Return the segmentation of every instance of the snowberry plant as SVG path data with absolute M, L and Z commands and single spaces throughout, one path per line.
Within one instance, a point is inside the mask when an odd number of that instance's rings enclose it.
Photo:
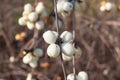
M 68 31 L 63 31 L 60 35 L 59 28 L 59 24 L 58 17 L 60 14 L 63 18 L 64 17 L 71 15 L 73 12 L 73 16 L 72 16 L 75 20 L 75 5 L 76 1 L 72 0 L 74 1 L 70 0 L 71 1 L 65 0 L 57 0 L 59 1 L 54 0 L 54 10 L 57 22 L 56 29 L 57 27 L 57 31 L 55 31 L 49 30 L 43 33 L 43 38 L 46 43 L 50 45 L 48 46 L 47 50 L 47 53 L 49 57 L 53 58 L 57 58 L 59 55 L 61 60 L 62 64 L 61 62 L 63 69 L 64 75 L 64 79 L 67 80 L 88 80 L 88 76 L 86 72 L 85 71 L 81 72 L 78 73 L 78 76 L 76 75 L 74 62 L 74 58 L 80 56 L 81 54 L 81 49 L 79 48 L 75 48 L 74 43 L 75 33 L 74 35 L 75 31 L 75 25 L 73 25 L 73 33 Z M 73 63 L 74 69 L 73 67 L 73 73 L 69 75 L 66 78 L 66 75 L 65 68 L 63 64 L 64 64 L 63 61 L 70 61 L 73 57 Z M 73 23 L 74 24 L 75 24 L 74 20 Z M 61 6 L 62 5 L 64 6 Z
M 24 26 L 28 26 L 26 27 L 30 30 L 33 30 L 35 28 L 38 30 L 42 30 L 44 28 L 45 24 L 43 20 L 41 20 L 42 17 L 46 17 L 47 15 L 47 14 L 44 4 L 41 2 L 40 1 L 37 5 L 37 7 L 36 5 L 34 9 L 34 5 L 33 7 L 30 3 L 25 4 L 24 6 L 24 10 L 22 14 L 22 15 L 21 19 L 20 17 L 18 21 L 19 25 Z
M 80 71 L 77 76 L 76 74 L 75 65 L 75 58 L 77 58 L 81 56 L 82 51 L 80 47 L 76 47 L 75 44 L 74 40 L 75 38 L 75 29 L 76 25 L 75 20 L 75 10 L 77 10 L 79 2 L 82 2 L 82 0 L 54 0 L 54 7 L 53 7 L 55 15 L 55 21 L 56 31 L 50 30 L 45 31 L 42 36 L 44 40 L 47 44 L 49 44 L 46 51 L 48 56 L 51 58 L 58 58 L 59 56 L 61 63 L 64 76 L 64 80 L 88 80 L 88 76 L 86 72 L 84 71 Z M 38 31 L 43 29 L 45 26 L 45 24 L 43 18 L 48 17 L 49 15 L 47 12 L 47 11 L 43 2 L 38 2 L 37 5 L 33 6 L 29 3 L 28 3 L 24 5 L 24 10 L 22 16 L 18 21 L 18 23 L 22 26 L 28 26 L 26 27 L 30 30 L 34 30 L 33 29 Z M 23 58 L 23 63 L 28 64 L 33 68 L 36 68 L 38 64 L 37 63 L 38 59 L 39 61 L 39 57 L 43 56 L 44 51 L 40 48 L 35 48 L 31 51 L 25 52 Z M 72 32 L 66 30 L 62 32 L 60 32 L 60 28 L 58 16 L 59 18 L 60 16 L 62 20 L 63 17 L 67 17 L 68 16 L 72 17 L 72 26 L 73 28 Z M 65 67 L 64 65 L 64 61 L 71 61 L 72 59 L 73 67 L 73 72 L 67 76 L 66 73 Z M 35 38 L 34 40 L 36 40 Z

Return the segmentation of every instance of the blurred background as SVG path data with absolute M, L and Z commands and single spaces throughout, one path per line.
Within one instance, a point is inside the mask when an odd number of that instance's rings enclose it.
M 120 80 L 120 28 L 120 0 L 84 0 L 83 2 L 79 4 L 79 8 L 76 12 L 76 36 L 75 41 L 81 49 L 82 51 L 82 55 L 75 61 L 76 65 L 76 73 L 83 70 L 89 73 L 89 80 Z M 63 80 L 63 74 L 59 59 L 51 59 L 48 57 L 44 57 L 40 58 L 39 62 L 39 66 L 35 69 L 30 68 L 28 65 L 24 64 L 23 63 L 21 58 L 19 58 L 20 51 L 23 46 L 31 39 L 33 35 L 33 31 L 19 25 L 18 24 L 18 20 L 21 16 L 22 15 L 23 7 L 25 3 L 29 3 L 34 4 L 34 0 L 1 0 L 0 5 L 0 80 L 26 80 L 27 74 L 30 72 L 34 73 L 33 74 L 33 80 Z M 16 34 L 22 33 L 20 32 L 25 32 L 27 36 L 24 41 L 17 41 L 15 38 Z M 71 73 L 72 71 L 72 61 L 68 61 L 70 62 L 65 62 L 65 65 L 67 74 Z M 42 0 L 46 5 L 52 13 L 53 8 L 52 7 L 53 1 L 51 0 Z M 70 24 L 71 19 L 70 17 L 69 17 L 64 20 L 68 24 L 69 24 L 67 28 L 62 28 L 61 32 L 62 31 L 67 30 L 71 31 Z M 105 5 L 105 2 L 109 2 L 113 4 L 113 7 L 109 10 L 104 10 L 103 5 Z M 42 38 L 38 46 L 44 49 L 44 53 L 46 54 L 46 47 L 49 46 L 45 44 Z M 48 29 L 57 30 L 52 25 L 52 21 L 48 24 Z M 48 22 L 54 19 L 55 18 L 49 17 Z M 42 34 L 41 32 L 40 35 Z

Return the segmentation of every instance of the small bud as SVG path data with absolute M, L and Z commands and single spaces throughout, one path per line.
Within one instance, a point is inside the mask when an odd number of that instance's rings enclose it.
M 34 50 L 33 53 L 36 57 L 40 57 L 43 56 L 43 50 L 39 48 L 38 48 Z
M 15 57 L 14 56 L 10 56 L 9 61 L 11 62 L 15 62 Z
M 84 71 L 80 71 L 78 74 L 78 80 L 88 80 L 88 74 Z
M 46 43 L 51 44 L 55 43 L 57 39 L 56 35 L 51 31 L 49 30 L 43 33 L 43 39 L 44 39 Z
M 42 62 L 41 64 L 40 62 L 40 67 L 45 69 L 49 69 L 49 68 L 51 64 L 48 62 Z
M 73 45 L 70 43 L 62 43 L 61 47 L 64 54 L 68 56 L 73 56 L 74 52 L 75 54 L 75 49 Z
M 79 58 L 81 56 L 82 52 L 81 48 L 79 47 L 78 46 L 75 50 L 75 58 Z
M 20 34 L 16 34 L 15 36 L 15 40 L 19 40 L 18 41 L 20 40 L 21 42 L 21 35 Z
M 36 22 L 35 26 L 37 30 L 42 30 L 44 27 L 44 22 L 40 20 L 41 21 Z
M 27 22 L 27 27 L 29 30 L 33 30 L 35 26 L 34 23 L 30 22 Z
M 31 12 L 29 12 L 23 11 L 22 16 L 26 21 L 29 21 L 28 16 Z
M 31 12 L 28 16 L 28 17 L 31 22 L 35 22 L 38 18 L 38 16 L 37 12 Z
M 50 44 L 47 49 L 47 53 L 49 57 L 55 58 L 59 56 L 60 52 L 60 48 L 59 45 L 55 44 Z
M 64 17 L 66 17 L 70 16 L 71 12 L 68 12 L 64 11 L 60 14 Z

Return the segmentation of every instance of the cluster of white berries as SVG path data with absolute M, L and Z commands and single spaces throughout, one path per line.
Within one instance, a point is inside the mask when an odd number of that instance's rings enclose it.
M 42 57 L 43 55 L 43 50 L 40 48 L 36 48 L 33 52 L 23 53 L 26 54 L 23 58 L 23 63 L 28 64 L 31 66 L 29 67 L 36 68 L 38 65 L 38 63 L 37 63 L 39 59 L 39 57 Z
M 77 74 L 79 75 L 76 75 L 76 80 L 88 80 L 88 75 L 85 71 L 81 71 Z M 72 73 L 67 76 L 67 80 L 74 80 L 75 77 L 73 73 Z
M 34 9 L 33 6 L 29 3 L 25 4 L 24 6 L 24 10 L 22 14 L 22 18 L 21 16 L 18 21 L 19 25 L 24 26 L 28 26 L 26 27 L 30 30 L 33 30 L 35 28 L 38 30 L 40 30 L 44 28 L 45 24 L 43 20 L 40 19 L 47 16 L 47 14 L 44 4 L 41 2 L 40 1 Z
M 68 0 L 58 0 L 57 5 L 57 12 L 61 14 L 62 16 L 66 16 L 70 15 L 71 12 L 73 8 L 73 4 L 72 3 L 67 1 Z
M 57 13 L 61 14 L 63 17 L 69 16 L 71 13 L 73 9 L 73 5 L 72 0 L 71 1 L 69 0 L 58 0 L 57 3 Z M 79 7 L 79 3 L 83 2 L 85 0 L 77 0 L 79 1 L 76 0 L 75 3 L 75 10 L 78 10 L 80 6 Z
M 58 33 L 57 32 L 48 30 L 49 31 L 44 32 L 43 35 L 43 39 L 44 39 L 46 43 L 50 44 L 47 49 L 47 53 L 49 57 L 55 58 L 59 56 L 61 51 L 62 53 L 62 57 L 64 61 L 68 61 L 71 60 L 73 55 L 75 55 L 76 58 L 80 56 L 82 52 L 80 48 L 78 48 L 76 49 L 71 42 L 72 42 L 73 38 L 73 37 L 72 33 L 68 31 L 64 31 L 60 36 L 61 40 L 62 40 L 60 45 L 56 44 L 56 42 L 58 38 Z
M 100 10 L 101 12 L 110 11 L 115 7 L 115 4 L 114 4 L 110 2 L 102 1 L 100 4 Z

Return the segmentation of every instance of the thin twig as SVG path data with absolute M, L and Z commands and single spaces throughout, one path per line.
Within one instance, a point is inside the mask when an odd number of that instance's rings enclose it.
M 2 35 L 5 41 L 6 45 L 12 56 L 14 56 L 15 51 L 14 50 L 12 46 L 11 47 L 11 43 L 9 39 L 4 30 L 0 30 L 1 31 L 1 35 Z
M 60 33 L 59 29 L 60 31 L 59 26 L 58 19 L 57 6 L 57 0 L 54 0 L 54 6 L 55 18 L 57 22 L 56 30 L 57 28 L 58 38 L 59 38 Z M 64 76 L 64 80 L 67 80 L 66 76 L 66 72 L 64 64 L 62 57 L 62 52 L 60 52 L 60 59 L 63 72 Z M 61 45 L 60 41 L 59 40 L 58 45 Z
M 74 44 L 75 36 L 75 31 L 76 25 L 75 12 L 75 0 L 72 0 L 73 5 L 72 16 L 72 28 L 73 32 L 72 30 L 73 36 L 73 42 Z M 76 75 L 75 62 L 75 53 L 73 56 L 73 62 L 72 60 L 73 66 L 73 70 L 74 76 L 74 80 L 76 80 Z
M 57 0 L 54 0 L 54 6 L 55 18 L 57 22 L 57 25 L 56 28 L 59 36 L 60 33 L 59 28 L 58 18 L 57 7 Z

